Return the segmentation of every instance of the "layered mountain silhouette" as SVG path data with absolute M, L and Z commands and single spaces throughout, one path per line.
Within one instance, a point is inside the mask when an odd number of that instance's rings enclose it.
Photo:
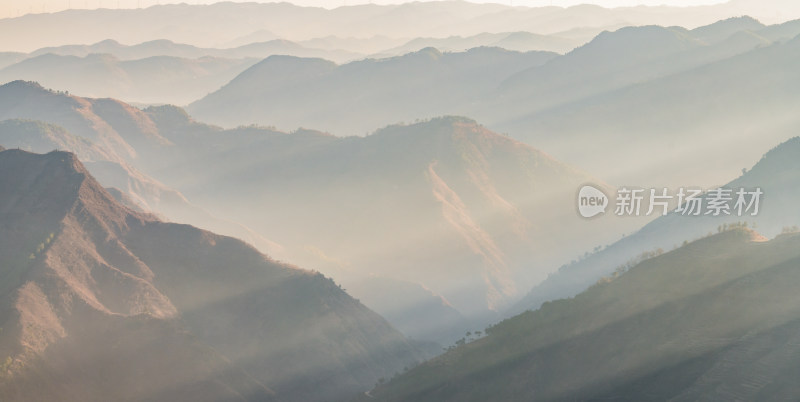
M 380 5 L 367 4 L 331 9 L 298 6 L 288 3 L 246 3 L 224 2 L 208 5 L 173 4 L 130 10 L 116 9 L 80 10 L 42 14 L 31 14 L 0 22 L 0 47 L 7 50 L 28 52 L 38 48 L 80 43 L 96 43 L 110 38 L 123 43 L 139 43 L 163 39 L 202 47 L 237 46 L 256 41 L 266 41 L 280 38 L 295 41 L 332 36 L 343 38 L 369 38 L 379 36 L 410 39 L 424 37 L 472 36 L 487 32 L 529 32 L 542 35 L 572 36 L 581 31 L 596 33 L 604 29 L 615 29 L 625 26 L 654 24 L 668 26 L 676 25 L 694 27 L 708 24 L 721 19 L 745 15 L 769 19 L 769 24 L 790 16 L 797 11 L 793 3 L 780 0 L 755 1 L 749 0 L 701 7 L 629 7 L 607 8 L 591 5 L 581 5 L 570 7 L 531 7 L 451 1 L 445 2 L 413 2 L 402 4 Z M 70 27 L 80 23 L 81 30 L 64 30 L 56 37 L 49 32 L 52 27 Z M 787 10 L 778 16 L 774 10 Z
M 723 182 L 768 150 L 770 144 L 779 143 L 795 135 L 797 124 L 792 113 L 796 100 L 792 91 L 798 84 L 794 72 L 797 67 L 798 38 L 767 45 L 758 35 L 743 31 L 714 46 L 727 49 L 731 43 L 751 42 L 755 49 L 692 68 L 588 98 L 533 113 L 514 122 L 499 125 L 504 130 L 521 133 L 520 139 L 539 144 L 567 161 L 603 166 L 601 161 L 620 160 L 639 166 L 634 175 L 622 164 L 608 164 L 601 171 L 610 181 L 630 180 L 629 185 L 710 185 Z M 604 152 L 581 152 L 569 143 L 593 143 L 598 137 L 619 146 L 602 148 Z M 680 163 L 688 158 L 697 162 L 691 165 Z M 703 182 L 686 183 L 684 176 Z M 652 149 L 661 149 L 661 153 L 644 152 Z
M 566 53 L 585 42 L 580 39 L 550 35 L 542 35 L 524 31 L 522 32 L 486 33 L 465 37 L 455 36 L 444 38 L 416 38 L 398 47 L 383 49 L 376 53 L 394 56 L 418 51 L 428 47 L 432 47 L 444 52 L 460 52 L 479 47 L 496 47 L 518 52 L 545 51 L 560 53 Z
M 486 96 L 506 78 L 526 69 L 541 65 L 558 55 L 551 52 L 534 52 L 520 53 L 497 48 L 482 47 L 459 53 L 443 53 L 434 48 L 427 48 L 411 53 L 386 59 L 368 59 L 339 66 L 322 60 L 275 56 L 266 59 L 247 70 L 217 91 L 190 105 L 187 111 L 202 120 L 227 126 L 245 123 L 270 124 L 289 129 L 302 125 L 322 127 L 340 135 L 363 134 L 389 123 L 463 113 L 463 105 L 483 102 Z M 342 119 L 345 111 L 359 110 L 359 119 Z
M 104 186 L 113 188 L 124 196 L 124 200 L 120 198 L 127 206 L 156 214 L 162 219 L 194 224 L 204 228 L 245 240 L 262 251 L 280 255 L 281 246 L 259 235 L 244 225 L 220 218 L 189 201 L 184 195 L 142 172 L 125 161 L 114 152 L 83 137 L 73 135 L 61 126 L 30 120 L 9 119 L 0 122 L 0 143 L 10 148 L 16 148 L 38 153 L 46 153 L 53 150 L 67 150 L 76 154 L 89 170 Z
M 601 223 L 588 232 L 569 201 L 580 184 L 594 179 L 532 148 L 488 130 L 465 118 L 442 118 L 406 126 L 392 126 L 363 138 L 339 138 L 311 131 L 282 134 L 255 130 L 224 142 L 221 135 L 202 134 L 198 125 L 160 130 L 179 147 L 196 147 L 194 154 L 187 153 L 185 159 L 171 151 L 170 166 L 153 174 L 177 186 L 191 199 L 231 220 L 242 222 L 284 246 L 294 248 L 293 260 L 325 267 L 348 285 L 345 278 L 373 274 L 421 284 L 444 297 L 463 314 L 473 315 L 499 309 L 518 294 L 517 284 L 532 283 L 543 276 L 543 272 L 526 264 L 535 257 L 541 267 L 612 238 L 619 231 Z
M 123 207 L 95 181 L 74 154 L 56 151 L 42 155 L 19 150 L 0 151 L 0 230 L 3 240 L 0 251 L 2 316 L 0 347 L 4 361 L 0 378 L 2 400 L 192 400 L 271 400 L 302 401 L 346 399 L 372 386 L 377 380 L 415 364 L 422 356 L 401 334 L 322 275 L 273 261 L 243 242 L 184 225 L 160 222 L 156 217 Z
M 193 121 L 183 110 L 169 105 L 138 110 L 118 101 L 86 99 L 47 91 L 35 85 L 16 82 L 3 87 L 0 96 L 7 104 L 5 117 L 45 120 L 89 141 L 105 142 L 123 162 L 177 190 L 196 205 L 227 221 L 239 222 L 282 247 L 280 257 L 327 272 L 409 334 L 451 334 L 434 340 L 447 343 L 463 329 L 454 330 L 449 323 L 459 322 L 459 315 L 488 322 L 496 311 L 504 309 L 545 276 L 549 269 L 598 244 L 606 244 L 637 225 L 634 221 L 599 220 L 591 227 L 576 214 L 572 201 L 577 187 L 587 182 L 601 183 L 587 174 L 563 164 L 535 149 L 491 131 L 470 119 L 452 117 L 389 127 L 366 137 L 340 138 L 307 129 L 288 134 L 267 128 L 247 127 L 225 130 Z M 385 302 L 369 298 L 369 289 L 358 285 L 371 276 L 393 281 L 407 293 L 390 312 Z M 429 328 L 404 318 L 433 311 L 441 315 L 438 328 Z M 445 297 L 438 308 L 430 309 L 440 297 Z M 97 126 L 99 132 L 80 134 Z
M 557 158 L 585 169 L 594 169 L 607 180 L 626 185 L 709 185 L 725 181 L 768 149 L 752 133 L 756 132 L 776 143 L 791 137 L 794 80 L 796 37 L 800 32 L 800 26 L 794 22 L 767 26 L 750 17 L 737 17 L 694 29 L 671 26 L 637 26 L 602 32 L 589 42 L 564 55 L 552 55 L 533 64 L 531 57 L 544 53 L 519 53 L 479 47 L 460 53 L 444 53 L 428 48 L 399 57 L 354 62 L 338 66 L 315 59 L 269 58 L 253 66 L 220 89 L 187 107 L 196 118 L 227 126 L 245 123 L 270 124 L 289 129 L 299 126 L 323 127 L 338 135 L 360 135 L 375 130 L 390 121 L 407 121 L 439 115 L 463 115 L 473 117 L 493 130 L 547 150 Z M 679 163 L 686 158 L 710 161 L 700 166 Z M 655 156 L 643 151 L 651 149 L 667 150 Z M 696 177 L 697 183 L 685 183 L 685 177 Z M 359 110 L 359 119 L 350 118 L 352 110 Z M 772 124 L 754 124 L 767 118 Z M 727 118 L 734 109 L 738 119 Z
M 67 45 L 41 48 L 31 52 L 29 56 L 34 57 L 49 54 L 67 56 L 85 57 L 94 54 L 109 54 L 124 61 L 139 60 L 162 56 L 168 56 L 187 59 L 215 58 L 232 59 L 246 59 L 253 58 L 262 59 L 268 56 L 278 54 L 302 57 L 318 57 L 327 59 L 337 62 L 347 61 L 362 57 L 359 53 L 340 50 L 331 45 L 320 49 L 299 44 L 291 41 L 275 38 L 265 40 L 258 38 L 251 38 L 251 40 L 231 47 L 215 48 L 205 48 L 179 43 L 164 39 L 148 41 L 134 45 L 124 45 L 114 40 L 108 39 L 89 45 Z
M 518 313 L 528 309 L 536 309 L 545 302 L 575 295 L 622 266 L 634 261 L 644 253 L 673 248 L 687 241 L 693 240 L 719 230 L 720 226 L 747 223 L 769 237 L 773 237 L 800 223 L 800 214 L 795 207 L 800 200 L 800 195 L 796 190 L 800 184 L 800 165 L 797 160 L 800 155 L 800 138 L 795 137 L 771 149 L 750 169 L 741 176 L 722 186 L 734 191 L 743 188 L 749 191 L 760 189 L 764 194 L 760 198 L 758 215 L 752 216 L 749 212 L 743 216 L 736 214 L 717 216 L 689 216 L 674 212 L 655 220 L 629 236 L 582 260 L 562 267 L 536 287 L 510 311 Z
M 23 60 L 0 70 L 0 81 L 25 80 L 36 81 L 49 87 L 68 88 L 73 92 L 88 96 L 121 98 L 132 102 L 151 103 L 169 103 L 186 104 L 219 88 L 258 60 L 250 58 L 232 59 L 204 56 L 193 59 L 159 55 L 135 60 L 121 60 L 114 55 L 93 53 L 83 56 L 61 55 L 48 53 Z
M 798 369 L 796 333 L 800 302 L 794 289 L 798 279 L 800 235 L 791 233 L 768 241 L 762 236 L 745 228 L 734 228 L 642 262 L 618 277 L 596 285 L 573 298 L 546 303 L 538 310 L 519 315 L 487 329 L 488 335 L 451 351 L 370 392 L 373 400 L 457 401 L 502 400 L 722 400 L 791 400 L 798 391 L 794 375 Z

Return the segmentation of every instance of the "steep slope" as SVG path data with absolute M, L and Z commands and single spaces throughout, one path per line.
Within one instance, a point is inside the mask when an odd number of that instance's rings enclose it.
M 243 225 L 217 217 L 187 200 L 185 196 L 178 191 L 168 187 L 116 157 L 114 153 L 82 137 L 74 136 L 62 127 L 37 121 L 11 119 L 0 121 L 0 143 L 9 148 L 16 148 L 37 153 L 45 153 L 55 150 L 63 150 L 75 153 L 93 175 L 103 186 L 117 188 L 137 208 L 157 214 L 161 218 L 176 222 L 189 223 L 221 234 L 233 236 L 249 242 L 263 252 L 280 254 L 280 246 Z
M 137 159 L 140 153 L 169 144 L 167 140 L 158 134 L 157 130 L 143 113 L 138 109 L 113 99 L 94 99 L 72 96 L 67 93 L 49 90 L 34 82 L 14 81 L 0 86 L 0 120 L 13 119 L 38 120 L 60 126 L 72 134 L 89 140 L 109 152 L 113 153 L 115 160 L 132 161 Z
M 329 278 L 272 261 L 241 241 L 216 235 L 189 226 L 166 223 L 120 206 L 88 173 L 73 154 L 54 152 L 42 156 L 12 149 L 0 153 L 0 209 L 3 285 L 0 296 L 4 303 L 2 349 L 10 359 L 0 385 L 0 392 L 12 400 L 48 399 L 73 400 L 269 400 L 274 396 L 287 401 L 339 400 L 371 386 L 377 380 L 416 363 L 418 353 L 387 322 L 339 289 Z M 44 387 L 33 386 L 43 378 L 49 379 Z
M 482 102 L 483 97 L 506 77 L 531 67 L 540 65 L 557 55 L 549 52 L 518 53 L 496 48 L 478 48 L 459 53 L 443 53 L 433 48 L 426 48 L 409 54 L 385 59 L 370 59 L 352 62 L 338 67 L 320 60 L 309 60 L 284 57 L 270 57 L 243 73 L 226 86 L 189 106 L 188 111 L 201 120 L 228 126 L 244 123 L 274 124 L 285 129 L 291 129 L 302 125 L 322 127 L 340 135 L 359 134 L 377 129 L 385 124 L 451 114 L 462 114 L 461 105 Z M 352 118 L 353 111 L 359 111 L 359 119 Z
M 727 183 L 722 187 L 733 189 L 745 188 L 752 189 L 760 188 L 764 194 L 761 198 L 758 215 L 735 216 L 689 216 L 673 213 L 655 220 L 636 232 L 578 262 L 564 266 L 533 289 L 510 311 L 515 314 L 528 309 L 536 309 L 544 302 L 575 295 L 605 276 L 612 274 L 615 269 L 637 259 L 641 254 L 659 249 L 670 249 L 686 241 L 690 241 L 715 231 L 722 225 L 731 225 L 743 221 L 771 238 L 796 225 L 800 225 L 800 214 L 795 206 L 800 200 L 800 193 L 795 189 L 800 188 L 800 138 L 796 137 L 779 145 L 767 153 L 750 169 L 740 177 Z
M 756 400 L 781 396 L 797 398 L 794 376 L 797 368 L 796 360 L 780 357 L 780 351 L 797 352 L 788 332 L 797 325 L 800 303 L 795 287 L 799 280 L 800 234 L 785 235 L 770 241 L 753 232 L 743 229 L 735 229 L 696 242 L 641 263 L 616 279 L 593 287 L 574 298 L 546 304 L 539 311 L 525 313 L 490 328 L 488 336 L 458 348 L 424 364 L 370 393 L 376 400 L 459 401 L 484 400 L 593 400 L 597 399 L 662 400 L 733 399 Z

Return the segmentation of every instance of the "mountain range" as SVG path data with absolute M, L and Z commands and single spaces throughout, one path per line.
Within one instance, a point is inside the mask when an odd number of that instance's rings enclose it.
M 482 47 L 455 53 L 443 53 L 434 48 L 426 48 L 419 51 L 386 59 L 368 59 L 339 66 L 324 60 L 277 56 L 269 57 L 246 70 L 222 88 L 191 104 L 187 110 L 199 119 L 224 126 L 246 123 L 269 124 L 288 129 L 311 124 L 315 127 L 323 127 L 340 135 L 362 135 L 391 122 L 406 121 L 460 113 L 460 106 L 480 104 L 504 79 L 527 69 L 542 65 L 558 56 L 551 52 L 533 52 L 521 53 L 495 48 Z M 357 110 L 361 112 L 359 119 L 343 119 L 344 110 Z
M 121 9 L 73 10 L 43 14 L 32 14 L 0 21 L 0 47 L 8 51 L 29 52 L 39 48 L 72 44 L 88 44 L 110 39 L 125 43 L 138 43 L 163 39 L 203 47 L 228 47 L 281 38 L 296 42 L 332 36 L 343 38 L 368 38 L 380 36 L 410 40 L 421 37 L 474 36 L 482 33 L 527 32 L 543 35 L 572 36 L 582 31 L 595 34 L 604 29 L 615 29 L 625 26 L 654 24 L 666 26 L 678 25 L 692 28 L 733 16 L 749 15 L 775 23 L 800 17 L 793 3 L 782 0 L 755 1 L 747 0 L 700 7 L 637 7 L 607 8 L 591 5 L 568 7 L 514 7 L 498 4 L 478 4 L 464 1 L 418 2 L 390 5 L 360 5 L 330 9 L 297 6 L 289 3 L 246 3 L 224 2 L 208 5 L 175 4 L 128 10 Z M 66 28 L 57 35 L 52 35 L 52 27 L 82 26 L 80 30 Z M 772 10 L 787 10 L 777 14 Z
M 97 159 L 135 168 L 137 172 L 171 188 L 218 219 L 246 224 L 235 235 L 257 240 L 264 251 L 329 274 L 389 319 L 407 334 L 450 334 L 443 339 L 418 339 L 446 342 L 459 333 L 446 324 L 466 319 L 488 322 L 546 276 L 547 271 L 585 250 L 610 242 L 639 225 L 638 221 L 602 219 L 591 226 L 578 217 L 570 203 L 578 186 L 589 181 L 603 187 L 602 182 L 533 148 L 493 132 L 468 119 L 453 117 L 388 127 L 370 136 L 341 138 L 309 130 L 286 133 L 267 128 L 247 127 L 225 130 L 192 120 L 184 111 L 171 105 L 137 109 L 118 101 L 89 99 L 48 91 L 32 83 L 14 82 L 0 88 L 1 119 L 38 119 L 92 143 L 111 156 Z M 397 281 L 397 290 L 409 293 L 391 308 L 361 284 L 371 277 Z M 432 329 L 406 318 L 420 311 L 439 311 L 439 327 Z M 136 186 L 124 185 L 119 187 L 134 199 L 147 199 Z M 212 221 L 197 215 L 187 222 L 217 230 Z M 172 220 L 187 218 L 176 214 L 178 208 L 157 210 Z M 119 180 L 105 184 L 115 187 Z
M 2 331 L 0 348 L 7 357 L 0 383 L 2 400 L 165 400 L 344 400 L 375 383 L 378 379 L 413 365 L 423 356 L 400 333 L 321 274 L 278 263 L 243 242 L 185 225 L 167 223 L 121 205 L 93 179 L 74 154 L 57 151 L 42 155 L 18 150 L 0 151 L 0 230 L 2 234 Z
M 800 297 L 795 289 L 800 277 L 800 119 L 800 7 L 791 0 L 738 0 L 693 7 L 531 7 L 455 0 L 322 8 L 275 2 L 159 5 L 142 9 L 71 10 L 0 19 L 0 321 L 0 401 L 540 401 L 636 401 L 795 400 L 800 393 Z M 687 190 L 700 189 L 700 215 L 686 215 L 678 209 Z M 730 189 L 729 210 L 711 216 L 714 190 Z M 758 194 L 741 214 L 736 212 L 737 189 Z M 671 195 L 662 215 L 654 202 L 662 189 Z M 625 194 L 642 189 L 642 207 Z
M 89 96 L 119 98 L 141 103 L 169 103 L 184 104 L 203 96 L 225 84 L 256 62 L 256 59 L 228 59 L 209 57 L 190 59 L 168 56 L 156 56 L 135 60 L 121 60 L 109 54 L 90 54 L 82 57 L 47 53 L 42 55 L 28 58 L 0 70 L 0 81 L 5 82 L 22 79 L 36 81 L 49 87 L 62 88 L 69 88 L 74 92 Z
M 391 121 L 408 121 L 442 115 L 463 115 L 473 117 L 493 130 L 547 150 L 556 157 L 618 184 L 647 186 L 710 185 L 722 183 L 767 150 L 769 145 L 755 143 L 754 130 L 774 144 L 788 139 L 795 122 L 791 119 L 794 100 L 789 93 L 798 84 L 791 73 L 796 67 L 797 21 L 767 27 L 751 17 L 738 17 L 690 30 L 682 27 L 647 26 L 627 27 L 599 34 L 588 43 L 562 55 L 538 52 L 516 53 L 494 48 L 474 48 L 465 52 L 448 53 L 428 48 L 402 56 L 353 62 L 339 66 L 319 60 L 273 57 L 252 66 L 219 90 L 189 105 L 188 111 L 198 119 L 226 126 L 245 123 L 272 124 L 287 130 L 301 126 L 322 127 L 337 135 L 364 135 Z M 678 163 L 686 158 L 709 161 L 695 167 Z M 641 151 L 653 147 L 670 151 L 654 156 Z M 352 110 L 360 111 L 358 120 L 349 117 Z M 727 119 L 730 110 L 736 110 L 737 119 Z M 769 118 L 770 124 L 758 123 Z

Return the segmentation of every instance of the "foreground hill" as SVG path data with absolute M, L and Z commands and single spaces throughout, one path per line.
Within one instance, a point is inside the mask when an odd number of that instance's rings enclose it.
M 2 278 L 0 351 L 7 358 L 0 377 L 2 400 L 62 400 L 67 401 L 134 400 L 283 400 L 288 401 L 339 400 L 369 387 L 379 379 L 416 364 L 419 353 L 383 319 L 346 294 L 331 279 L 270 260 L 245 243 L 184 225 L 166 223 L 121 206 L 93 179 L 73 154 L 58 152 L 40 155 L 14 150 L 0 151 L 0 274 Z
M 773 400 L 796 399 L 800 390 L 796 385 L 798 343 L 796 332 L 800 315 L 800 299 L 795 289 L 800 280 L 800 234 L 784 235 L 770 241 L 751 231 L 739 228 L 703 239 L 641 263 L 615 279 L 598 284 L 572 299 L 560 300 L 502 322 L 488 330 L 488 335 L 428 362 L 371 392 L 374 399 L 387 401 L 572 400 Z

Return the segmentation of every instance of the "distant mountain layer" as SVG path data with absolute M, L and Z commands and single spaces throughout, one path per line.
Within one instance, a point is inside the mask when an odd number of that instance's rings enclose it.
M 538 310 L 510 318 L 488 329 L 488 335 L 444 354 L 371 391 L 369 400 L 396 401 L 660 400 L 783 400 L 796 398 L 800 390 L 796 381 L 800 306 L 796 285 L 800 279 L 800 235 L 794 233 L 768 241 L 754 232 L 739 228 L 697 241 L 641 263 L 620 276 L 595 285 L 574 298 L 547 303 Z
M 184 225 L 164 223 L 150 215 L 138 213 L 118 204 L 92 177 L 72 153 L 56 152 L 40 155 L 17 150 L 0 151 L 0 266 L 2 303 L 0 353 L 5 358 L 0 379 L 0 396 L 4 401 L 43 400 L 84 401 L 90 400 L 259 401 L 314 401 L 346 399 L 370 387 L 379 379 L 416 364 L 421 355 L 387 322 L 346 294 L 329 278 L 272 261 L 243 242 Z
M 432 47 L 444 52 L 461 52 L 478 47 L 496 47 L 518 52 L 539 51 L 547 51 L 559 53 L 565 53 L 584 43 L 589 39 L 564 37 L 553 35 L 543 35 L 526 32 L 506 32 L 504 33 L 484 33 L 468 37 L 454 36 L 443 38 L 416 38 L 400 46 L 380 50 L 379 54 L 390 55 L 400 55 L 417 51 L 428 47 Z
M 33 14 L 0 21 L 0 49 L 28 52 L 43 47 L 80 43 L 94 43 L 111 38 L 122 43 L 137 43 L 161 39 L 204 47 L 239 46 L 244 41 L 262 41 L 280 38 L 296 41 L 333 36 L 344 38 L 366 38 L 378 36 L 397 38 L 472 36 L 487 32 L 529 32 L 537 34 L 567 36 L 586 30 L 596 32 L 630 25 L 701 26 L 721 19 L 743 15 L 769 19 L 770 24 L 781 18 L 791 18 L 794 3 L 782 5 L 773 0 L 767 5 L 762 1 L 733 2 L 705 7 L 638 7 L 606 8 L 590 5 L 567 7 L 525 7 L 496 4 L 478 4 L 467 2 L 413 2 L 397 5 L 377 5 L 369 4 L 329 9 L 296 6 L 289 3 L 250 3 L 222 2 L 211 5 L 164 5 L 132 10 L 117 9 L 75 10 L 45 14 Z M 787 10 L 776 17 L 774 10 Z M 59 29 L 59 35 L 52 35 L 52 29 Z M 68 28 L 81 25 L 80 31 Z
M 187 111 L 202 120 L 226 126 L 251 123 L 270 124 L 289 129 L 303 125 L 327 129 L 340 135 L 362 135 L 386 124 L 451 114 L 463 114 L 465 105 L 483 104 L 501 82 L 519 72 L 542 65 L 555 58 L 557 54 L 549 52 L 518 53 L 497 48 L 480 47 L 464 52 L 444 53 L 434 48 L 427 48 L 401 56 L 384 59 L 368 59 L 339 66 L 322 60 L 277 56 L 270 57 L 251 67 L 217 91 L 190 105 Z M 352 118 L 354 110 L 358 112 L 358 119 Z
M 499 124 L 500 129 L 513 133 L 522 140 L 536 143 L 566 160 L 599 167 L 604 176 L 616 182 L 626 181 L 630 185 L 709 185 L 721 183 L 755 161 L 771 146 L 795 135 L 799 123 L 793 112 L 798 100 L 793 95 L 800 82 L 794 73 L 799 65 L 800 37 L 770 44 L 757 32 L 742 31 L 710 48 L 702 46 L 666 57 L 623 63 L 624 59 L 635 60 L 641 57 L 638 51 L 610 59 L 588 57 L 597 40 L 549 64 L 563 61 L 580 53 L 597 67 L 576 76 L 582 79 L 593 78 L 587 85 L 576 87 L 568 79 L 565 84 L 553 86 L 547 77 L 562 78 L 567 74 L 558 70 L 547 71 L 548 65 L 528 72 L 531 85 L 516 84 L 513 89 L 529 100 L 513 106 L 524 115 Z M 535 98 L 534 93 L 552 93 L 561 98 L 560 104 L 552 105 Z M 609 160 L 624 160 L 631 165 L 602 163 Z M 599 138 L 617 146 L 600 147 Z M 574 147 L 575 143 L 597 145 L 593 147 Z M 608 87 L 614 80 L 627 84 Z M 626 166 L 638 166 L 633 175 Z M 614 47 L 620 52 L 625 47 Z M 504 113 L 515 113 L 507 108 Z M 697 163 L 686 164 L 687 159 Z
M 155 56 L 142 59 L 125 61 L 108 54 L 91 54 L 80 57 L 47 53 L 42 55 L 26 59 L 0 70 L 0 81 L 4 82 L 22 79 L 36 81 L 49 87 L 60 88 L 68 88 L 73 92 L 88 96 L 121 98 L 130 101 L 146 103 L 168 103 L 185 104 L 218 88 L 255 63 L 256 59 L 227 59 L 208 57 L 189 59 L 170 56 Z
M 110 54 L 122 60 L 137 60 L 161 56 L 168 56 L 192 59 L 208 57 L 235 59 L 258 58 L 262 59 L 272 54 L 284 54 L 302 57 L 319 57 L 328 59 L 338 62 L 359 57 L 359 53 L 343 51 L 332 51 L 303 46 L 294 42 L 276 38 L 268 40 L 255 40 L 232 47 L 222 48 L 204 48 L 178 43 L 163 39 L 149 41 L 133 45 L 124 45 L 114 40 L 107 39 L 91 45 L 67 45 L 41 48 L 29 54 L 34 57 L 49 54 L 83 57 L 93 54 Z
M 544 149 L 559 159 L 589 170 L 617 184 L 650 186 L 707 185 L 723 182 L 759 157 L 771 145 L 789 138 L 797 123 L 792 118 L 796 99 L 789 94 L 798 84 L 796 75 L 799 26 L 795 21 L 769 27 L 750 17 L 738 17 L 690 30 L 673 26 L 632 26 L 600 33 L 591 41 L 563 55 L 539 52 L 517 53 L 495 48 L 474 48 L 465 52 L 449 53 L 429 48 L 393 58 L 359 61 L 337 66 L 319 60 L 272 57 L 252 66 L 223 87 L 187 107 L 195 118 L 224 126 L 253 123 L 274 125 L 289 130 L 299 126 L 324 128 L 337 135 L 363 135 L 389 123 L 443 115 L 462 115 L 474 118 L 496 131 Z M 436 43 L 443 46 L 457 37 Z M 654 155 L 644 150 L 664 150 Z M 699 164 L 681 163 L 689 158 Z

